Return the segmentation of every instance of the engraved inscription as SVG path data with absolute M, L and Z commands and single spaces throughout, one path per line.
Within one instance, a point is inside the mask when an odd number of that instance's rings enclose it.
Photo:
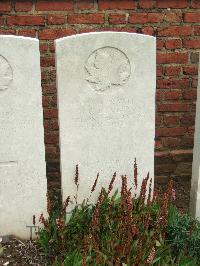
M 18 162 L 16 161 L 0 161 L 0 167 L 10 166 L 14 166 L 18 164 Z
M 73 127 L 84 128 L 92 128 L 99 127 L 97 128 L 116 126 L 120 125 L 122 126 L 128 122 L 133 124 L 134 118 L 133 114 L 137 111 L 135 109 L 134 100 L 121 97 L 122 98 L 114 98 L 110 100 L 102 102 L 100 100 L 96 101 L 93 99 L 87 100 L 87 104 L 81 104 L 71 116 L 73 125 Z M 70 105 L 69 108 L 73 109 L 76 104 Z
M 85 64 L 86 79 L 87 81 L 93 89 L 100 92 L 119 87 L 123 86 L 129 79 L 131 73 L 131 69 L 129 60 L 127 56 L 120 50 L 116 48 L 112 47 L 103 47 L 96 50 L 90 55 Z
M 11 67 L 9 63 L 4 57 L 0 55 L 0 91 L 3 91 L 9 88 L 9 86 L 13 78 L 13 72 Z

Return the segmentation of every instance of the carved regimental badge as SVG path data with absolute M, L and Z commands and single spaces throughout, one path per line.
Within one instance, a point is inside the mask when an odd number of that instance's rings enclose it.
M 128 58 L 123 52 L 116 48 L 112 47 L 102 47 L 102 48 L 95 50 L 88 58 L 85 64 L 86 78 L 87 81 L 93 89 L 100 92 L 119 87 L 123 86 L 128 80 L 130 76 L 131 70 L 130 63 Z
M 12 69 L 10 65 L 6 59 L 2 56 L 0 54 L 0 91 L 2 91 L 8 89 L 11 82 L 13 78 L 13 74 Z

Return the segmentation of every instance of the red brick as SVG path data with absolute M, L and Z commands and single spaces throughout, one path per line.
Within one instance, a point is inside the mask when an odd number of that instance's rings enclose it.
M 77 8 L 81 10 L 89 10 L 94 8 L 94 1 L 92 0 L 78 0 L 77 3 Z
M 162 163 L 166 162 L 170 162 L 171 160 L 169 151 L 161 151 L 159 152 L 155 152 L 155 157 L 156 163 L 161 163 L 162 161 Z
M 168 176 L 172 175 L 176 168 L 177 167 L 175 163 L 171 163 L 169 164 L 163 163 L 165 164 L 156 164 L 155 167 L 155 175 L 162 175 L 162 177 L 163 178 L 164 176 L 163 175 L 167 175 Z M 166 182 L 168 181 L 163 181 Z
M 183 99 L 188 100 L 196 100 L 197 95 L 197 91 L 195 89 L 191 89 L 189 90 L 185 90 L 183 93 Z
M 39 39 L 44 40 L 52 40 L 54 39 L 63 37 L 75 34 L 77 32 L 73 29 L 43 29 L 45 30 L 41 30 L 38 35 L 39 35 Z
M 168 12 L 164 14 L 164 21 L 172 23 L 173 22 L 181 22 L 182 20 L 182 13 L 176 13 L 172 12 L 174 13 L 168 13 Z
M 44 109 L 44 118 L 48 118 L 46 119 L 51 118 L 57 118 L 58 116 L 58 110 L 56 108 L 53 108 L 49 109 Z
M 42 99 L 42 103 L 43 107 L 48 107 L 49 105 L 49 96 L 43 96 Z
M 180 121 L 181 125 L 188 126 L 193 126 L 195 123 L 195 116 L 193 115 L 184 115 L 180 117 Z
M 43 84 L 42 86 L 44 94 L 52 94 L 56 93 L 56 86 L 55 85 Z
M 166 76 L 175 76 L 179 75 L 181 71 L 181 67 L 177 66 L 168 66 L 167 68 L 166 66 L 164 72 Z
M 164 46 L 164 41 L 162 40 L 157 40 L 156 44 L 156 48 L 159 50 L 161 50 Z
M 55 120 L 51 122 L 51 129 L 54 130 L 58 130 L 59 129 L 58 122 L 59 121 Z
M 196 23 L 200 22 L 200 13 L 199 12 L 197 13 L 185 13 L 183 18 L 184 20 L 184 22 L 192 22 Z
M 48 15 L 48 23 L 49 25 L 53 24 L 51 25 L 55 24 L 56 25 L 57 24 L 58 25 L 66 23 L 65 22 L 65 16 L 63 15 Z
M 31 11 L 33 6 L 33 5 L 32 1 L 17 1 L 15 4 L 15 10 L 18 11 Z
M 52 132 L 49 134 L 45 134 L 45 139 L 44 137 L 45 141 L 45 144 L 54 144 L 58 143 L 59 139 L 58 133 L 56 132 L 57 133 Z
M 170 26 L 166 28 L 159 28 L 158 31 L 158 36 L 187 36 L 192 34 L 192 27 L 190 26 Z
M 43 70 L 42 68 L 41 73 L 41 78 L 42 82 L 47 83 L 45 82 L 49 82 L 49 75 L 48 70 Z
M 55 69 L 51 69 L 49 72 L 50 76 L 50 80 L 55 81 L 56 79 L 56 70 Z
M 49 146 L 51 147 L 47 146 L 46 149 L 46 155 L 48 156 L 52 154 L 52 155 L 56 153 L 56 147 L 53 147 Z M 50 127 L 49 126 L 49 128 L 50 128 Z
M 200 35 L 200 26 L 194 26 L 194 35 Z
M 0 4 L 0 12 L 7 12 L 11 11 L 12 8 L 11 3 L 10 1 L 1 1 Z
M 162 118 L 160 115 L 159 117 L 157 113 L 156 115 L 156 119 L 155 120 L 156 126 L 160 126 L 162 123 Z
M 194 8 L 200 8 L 200 1 L 198 0 L 192 0 L 191 7 Z
M 194 64 L 199 63 L 199 53 L 197 52 L 194 52 L 190 53 L 190 59 L 191 63 L 196 63 Z
M 131 13 L 129 17 L 129 23 L 157 23 L 162 21 L 163 19 L 163 14 L 161 13 Z
M 139 0 L 139 7 L 141 8 L 148 9 L 153 8 L 153 1 L 151 0 Z
M 183 74 L 188 75 L 197 75 L 198 73 L 198 67 L 196 66 L 187 66 L 183 67 Z
M 161 140 L 155 140 L 155 149 L 159 149 L 162 148 L 162 144 Z
M 162 100 L 162 95 L 163 95 L 161 90 L 157 90 L 156 93 L 156 101 L 159 102 Z
M 1 26 L 5 24 L 4 21 L 5 23 L 5 18 L 4 17 L 0 17 L 0 24 Z
M 45 20 L 44 16 L 33 16 L 29 15 L 31 16 L 9 16 L 7 19 L 7 24 L 11 26 L 12 25 L 24 26 L 33 25 L 40 26 L 38 25 L 43 25 L 45 24 Z
M 73 24 L 103 24 L 104 22 L 104 14 L 98 14 L 92 13 L 90 14 L 69 14 L 68 19 L 68 23 Z
M 120 0 L 100 0 L 98 1 L 99 9 L 101 10 L 118 9 L 122 10 L 125 9 L 125 10 L 134 9 L 135 7 L 135 1 L 131 0 L 122 0 L 124 1 Z
M 100 28 L 97 30 L 101 32 L 104 31 L 113 31 L 122 32 L 126 32 L 135 33 L 136 31 L 136 29 L 134 28 L 125 27 L 121 28 L 115 27 L 117 28 L 111 27 L 103 27 L 105 28 Z
M 166 39 L 165 47 L 166 45 L 166 49 L 176 49 L 181 48 L 181 40 L 179 39 L 168 39 L 167 41 Z
M 40 52 L 43 53 L 47 52 L 48 50 L 48 43 L 41 43 L 40 41 Z
M 57 95 L 55 95 L 52 97 L 51 98 L 50 102 L 51 106 L 55 106 L 53 107 L 57 106 Z
M 0 35 L 11 35 L 9 34 L 15 35 L 16 34 L 16 30 L 7 29 L 9 30 L 5 29 L 7 30 L 3 29 L 0 29 Z
M 158 137 L 167 136 L 171 137 L 176 136 L 181 136 L 185 134 L 186 133 L 186 129 L 182 127 L 177 127 L 179 128 L 160 128 L 156 129 L 156 136 Z
M 73 0 L 61 1 L 62 0 L 56 1 L 51 1 L 45 0 L 47 1 L 38 0 L 35 5 L 36 10 L 39 11 L 62 11 L 69 10 L 67 11 L 73 10 Z
M 50 42 L 52 43 L 49 43 L 50 48 L 50 52 L 54 53 L 55 51 L 55 47 L 54 42 Z
M 136 28 L 134 28 L 130 27 L 132 28 L 126 27 L 122 29 L 122 31 L 132 33 L 136 33 L 137 32 Z
M 152 35 L 150 36 L 154 35 L 154 28 L 152 27 L 146 27 L 142 28 L 142 32 L 141 30 L 142 33 L 148 35 Z
M 193 88 L 197 88 L 198 80 L 197 78 L 193 78 L 192 81 L 192 86 Z
M 109 15 L 108 19 L 110 24 L 122 24 L 126 23 L 126 15 L 124 14 L 109 14 Z
M 183 45 L 185 48 L 196 49 L 200 48 L 200 39 L 191 39 L 189 40 L 183 40 Z
M 177 52 L 171 53 L 163 53 L 159 52 L 158 54 L 157 52 L 157 63 L 160 64 L 177 63 L 177 64 L 180 63 L 187 63 L 188 61 L 188 53 L 183 52 L 175 53 Z
M 161 66 L 157 66 L 156 71 L 156 76 L 158 77 L 162 76 L 163 72 L 163 67 Z
M 179 99 L 181 94 L 180 91 L 168 91 L 164 92 L 164 99 L 167 100 L 178 100 Z
M 194 142 L 194 137 L 193 136 L 191 137 L 185 137 L 185 136 L 181 138 L 180 143 L 181 147 L 188 148 L 193 148 Z
M 54 122 L 55 118 L 54 120 L 52 119 L 50 120 L 45 120 L 45 124 L 44 125 L 46 130 L 58 130 L 58 124 L 57 120 L 55 121 Z
M 182 89 L 189 88 L 190 86 L 190 80 L 189 78 L 179 79 L 175 79 L 169 78 L 171 79 L 161 79 L 157 80 L 157 88 L 160 89 Z
M 50 120 L 45 120 L 43 123 L 45 131 L 50 129 Z
M 180 140 L 179 138 L 167 137 L 166 138 L 162 138 L 162 143 L 164 147 L 173 148 L 179 146 Z
M 99 32 L 100 30 L 101 29 L 87 28 L 81 28 L 79 31 L 79 33 L 84 33 L 95 32 Z
M 95 30 L 94 30 L 95 33 L 95 31 L 100 32 L 108 31 L 119 32 L 128 32 L 135 33 L 136 31 L 136 29 L 134 28 L 126 27 L 120 28 L 112 26 L 108 27 L 102 27 Z M 91 32 L 89 31 L 93 32 L 94 31 L 93 30 L 86 29 L 84 29 L 83 33 L 84 32 L 86 31 L 84 30 L 87 30 L 87 32 Z M 81 33 L 81 30 L 80 31 Z
M 181 160 L 179 159 L 184 159 L 182 158 L 189 159 L 191 162 L 192 160 L 193 150 L 174 150 L 169 153 L 173 156 L 173 158 L 174 160 L 179 161 Z
M 164 122 L 166 126 L 170 126 L 179 124 L 180 118 L 179 116 L 165 116 L 164 118 Z
M 181 103 L 172 103 L 168 104 L 161 104 L 157 106 L 157 111 L 160 112 L 185 112 L 190 111 L 190 107 L 189 104 Z
M 22 30 L 18 30 L 18 34 L 19 36 L 32 37 L 36 37 L 36 30 L 32 29 L 26 29 Z
M 188 0 L 157 0 L 157 7 L 160 8 L 184 8 L 188 7 Z
M 41 67 L 46 67 L 55 66 L 55 57 L 41 57 Z

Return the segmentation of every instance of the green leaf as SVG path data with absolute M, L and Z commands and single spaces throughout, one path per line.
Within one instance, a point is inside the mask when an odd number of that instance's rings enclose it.
M 161 246 L 161 244 L 157 239 L 156 241 L 156 246 L 159 247 Z
M 0 257 L 3 256 L 4 248 L 1 244 L 0 247 Z

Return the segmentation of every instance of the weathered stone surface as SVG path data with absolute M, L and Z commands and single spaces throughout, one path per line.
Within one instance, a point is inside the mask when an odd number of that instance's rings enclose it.
M 34 214 L 38 218 L 41 212 L 46 213 L 46 193 L 47 189 L 46 178 L 43 123 L 42 110 L 42 101 L 40 77 L 40 66 L 39 43 L 36 39 L 12 36 L 0 36 L 0 235 L 15 235 L 22 238 L 28 238 L 30 230 L 26 226 L 32 225 L 32 218 Z
M 195 128 L 194 141 L 193 157 L 192 172 L 191 188 L 190 201 L 190 209 L 192 214 L 200 220 L 200 61 L 199 63 L 199 75 L 197 93 L 196 112 Z
M 154 177 L 154 148 L 155 114 L 155 37 L 137 34 L 109 32 L 93 33 L 71 36 L 56 40 L 56 57 L 60 136 L 62 184 L 63 200 L 69 195 L 75 195 L 76 188 L 74 181 L 75 165 L 79 164 L 80 176 L 80 182 L 78 198 L 79 203 L 90 194 L 90 191 L 98 171 L 100 173 L 98 188 L 93 196 L 93 201 L 102 185 L 107 188 L 114 172 L 117 171 L 117 187 L 121 185 L 120 174 L 127 174 L 132 183 L 133 177 L 133 165 L 135 156 L 138 162 L 139 176 L 139 183 L 150 171 L 150 177 Z

